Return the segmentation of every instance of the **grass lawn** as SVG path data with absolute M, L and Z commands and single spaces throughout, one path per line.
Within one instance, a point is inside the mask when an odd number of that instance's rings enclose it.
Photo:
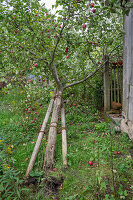
M 42 89 L 40 95 L 47 98 L 40 98 L 39 95 L 28 95 L 26 90 L 21 88 L 15 87 L 4 93 L 4 89 L 0 93 L 0 165 L 0 200 L 9 200 L 20 199 L 25 200 L 40 199 L 53 200 L 94 200 L 98 199 L 113 200 L 118 200 L 122 199 L 131 200 L 133 195 L 133 185 L 132 160 L 133 144 L 125 133 L 115 133 L 112 123 L 107 119 L 92 105 L 89 102 L 76 98 L 76 96 L 71 96 L 65 105 L 66 115 L 68 150 L 67 159 L 68 157 L 68 168 L 63 170 L 62 166 L 61 128 L 60 121 L 58 128 L 57 140 L 55 158 L 55 169 L 46 178 L 46 174 L 43 171 L 43 166 L 46 144 L 47 144 L 48 128 L 42 142 L 40 150 L 33 170 L 30 174 L 34 181 L 30 183 L 25 184 L 25 174 L 37 137 L 47 109 L 49 98 Z

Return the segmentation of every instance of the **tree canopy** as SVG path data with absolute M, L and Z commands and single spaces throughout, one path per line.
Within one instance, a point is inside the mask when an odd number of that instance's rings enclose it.
M 123 18 L 122 11 L 125 10 L 125 6 L 124 1 L 104 1 L 92 1 L 94 2 L 83 0 L 71 0 L 73 1 L 65 0 L 57 0 L 55 7 L 56 8 L 60 5 L 62 9 L 56 11 L 56 14 L 51 14 L 51 12 L 45 8 L 45 5 L 40 5 L 39 1 L 25 1 L 20 0 L 18 1 L 10 0 L 8 1 L 2 1 L 0 9 L 1 10 L 0 19 L 1 17 L 0 27 L 1 47 L 0 51 L 1 63 L 1 72 L 9 70 L 8 71 L 15 73 L 20 73 L 29 71 L 35 74 L 41 74 L 42 76 L 46 76 L 53 80 L 53 77 L 58 88 L 68 87 L 69 83 L 85 79 L 90 72 L 94 72 L 96 68 L 103 63 L 103 55 L 111 53 L 112 55 L 112 61 L 116 61 L 122 57 L 122 43 L 123 31 L 122 22 Z

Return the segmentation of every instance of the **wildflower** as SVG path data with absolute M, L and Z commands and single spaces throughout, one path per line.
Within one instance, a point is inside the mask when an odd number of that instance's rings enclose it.
M 9 169 L 9 166 L 7 164 L 3 164 L 3 169 L 5 170 Z
M 7 147 L 6 151 L 8 154 L 12 154 L 11 147 L 9 147 L 11 146 Z
M 53 92 L 50 92 L 50 96 L 53 96 Z

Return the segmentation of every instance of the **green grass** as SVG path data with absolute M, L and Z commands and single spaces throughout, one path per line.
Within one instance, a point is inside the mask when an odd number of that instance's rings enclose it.
M 68 144 L 68 152 L 67 156 L 68 160 L 68 168 L 65 170 L 62 169 L 62 155 L 60 125 L 59 121 L 55 157 L 55 167 L 57 168 L 57 172 L 52 172 L 50 176 L 58 177 L 63 176 L 64 180 L 63 184 L 59 186 L 57 194 L 48 193 L 50 194 L 45 196 L 45 185 L 43 181 L 41 183 L 37 188 L 30 188 L 26 187 L 20 183 L 26 171 L 38 134 L 41 125 L 47 108 L 47 99 L 39 98 L 35 98 L 34 94 L 27 100 L 27 92 L 25 89 L 11 88 L 6 95 L 1 92 L 0 100 L 1 104 L 0 109 L 0 141 L 1 157 L 0 174 L 7 179 L 6 184 L 9 184 L 12 180 L 13 184 L 18 184 L 18 189 L 11 188 L 9 191 L 14 193 L 9 198 L 9 192 L 1 189 L 5 183 L 0 186 L 0 195 L 5 195 L 7 199 L 44 199 L 48 200 L 56 198 L 62 200 L 88 200 L 103 199 L 110 200 L 121 199 L 132 200 L 132 195 L 131 190 L 133 187 L 132 164 L 132 159 L 130 151 L 133 146 L 127 135 L 123 133 L 116 134 L 113 129 L 111 124 L 106 122 L 94 106 L 86 102 L 79 100 L 75 100 L 75 97 L 71 97 L 65 107 L 66 111 L 67 138 Z M 32 177 L 41 173 L 42 180 L 46 177 L 42 175 L 45 150 L 47 139 L 47 134 L 43 140 L 41 146 L 32 174 Z M 27 107 L 31 108 L 34 108 L 29 116 L 25 110 Z M 13 177 L 10 176 L 9 170 L 16 170 Z M 91 167 L 87 162 L 92 160 L 94 164 Z M 115 154 L 118 150 L 121 154 Z M 21 191 L 21 189 L 26 189 L 26 191 Z M 76 106 L 72 106 L 76 102 Z M 16 171 L 20 173 L 17 175 Z M 42 106 L 39 105 L 43 102 Z

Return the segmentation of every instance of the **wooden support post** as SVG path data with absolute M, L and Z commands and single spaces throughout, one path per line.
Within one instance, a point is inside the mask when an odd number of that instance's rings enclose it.
M 37 138 L 36 144 L 33 151 L 29 164 L 27 169 L 26 176 L 27 178 L 29 175 L 29 174 L 32 170 L 37 156 L 41 143 L 44 133 L 44 131 L 46 127 L 52 108 L 52 104 L 53 106 L 54 99 L 51 99 L 46 115 L 39 134 L 38 136 L 38 140 Z
M 66 167 L 67 165 L 67 157 L 66 159 L 67 153 L 67 142 L 66 131 L 65 116 L 65 112 L 64 105 L 62 105 L 61 111 L 61 115 L 62 129 L 62 149 L 63 163 L 63 167 Z
M 56 95 L 55 101 L 54 102 L 54 106 L 52 115 L 50 128 L 49 131 L 48 141 L 45 153 L 44 165 L 44 169 L 47 173 L 50 170 L 52 170 L 54 166 L 54 156 L 55 152 L 56 138 L 57 132 L 58 116 L 59 112 L 61 108 L 62 92 L 60 91 L 58 91 Z
M 105 60 L 106 61 L 107 59 L 107 62 L 105 63 L 105 67 L 104 70 L 105 68 L 104 73 L 104 111 L 109 111 L 110 109 L 110 81 L 109 66 L 109 59 L 108 55 L 105 55 L 104 61 Z

